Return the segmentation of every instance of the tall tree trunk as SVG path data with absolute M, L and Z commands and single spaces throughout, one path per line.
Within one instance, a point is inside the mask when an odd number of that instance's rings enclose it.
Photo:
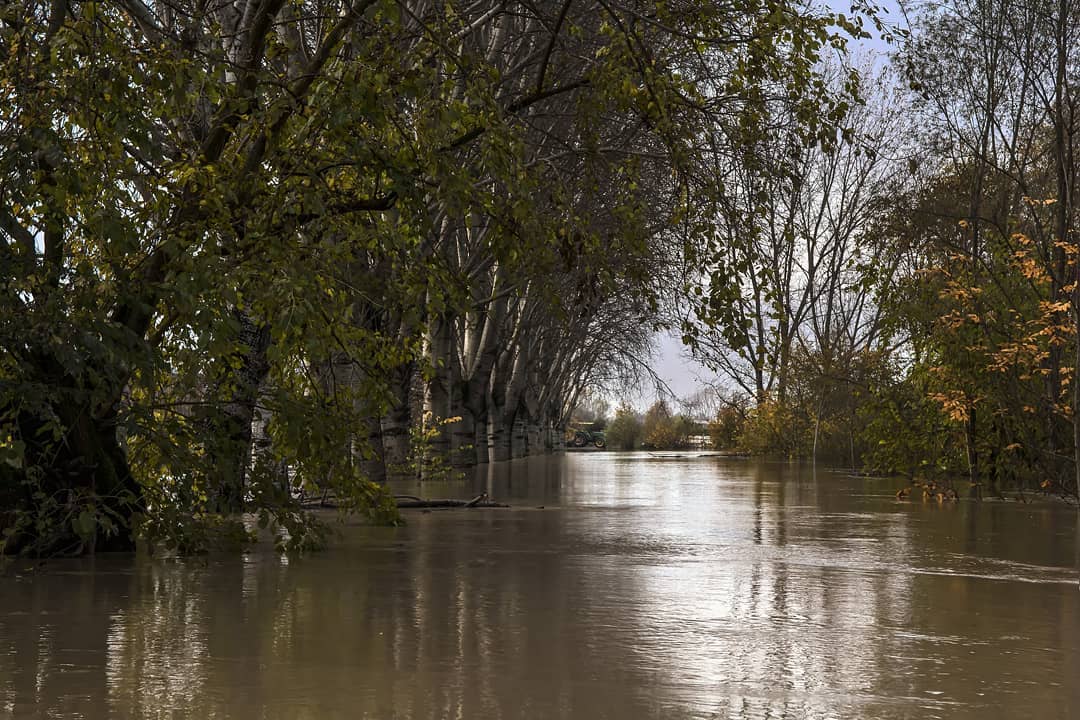
M 1080 382 L 1076 382 L 1073 388 L 1073 433 L 1074 455 L 1074 493 L 1078 502 L 1078 508 L 1080 508 Z M 1080 289 L 1074 292 L 1074 308 L 1077 313 L 1077 325 L 1080 329 L 1080 303 Z M 1076 368 L 1080 368 L 1080 340 L 1076 344 Z M 1080 266 L 1078 266 L 1078 283 L 1080 283 Z
M 364 422 L 358 437 L 354 442 L 352 450 L 354 461 L 363 477 L 373 482 L 384 483 L 387 478 L 381 423 L 377 418 L 370 418 Z
M 481 384 L 474 381 L 459 381 L 454 383 L 453 395 L 454 403 L 454 415 L 462 417 L 462 421 L 451 428 L 451 448 L 453 465 L 460 467 L 470 467 L 487 462 L 487 410 L 486 395 Z
M 475 464 L 480 465 L 490 463 L 490 455 L 487 414 L 485 413 L 476 415 L 476 420 L 474 424 L 474 452 Z
M 391 478 L 407 477 L 411 475 L 409 467 L 410 440 L 409 436 L 412 418 L 411 401 L 412 382 L 414 373 L 414 363 L 407 363 L 397 368 L 390 379 L 393 397 L 388 410 L 381 419 L 380 426 L 383 451 L 383 461 L 386 477 Z
M 524 457 L 528 455 L 527 419 L 520 410 L 516 414 L 511 427 L 511 457 L 516 459 Z
M 450 432 L 443 421 L 452 416 L 451 401 L 451 392 L 453 383 L 451 349 L 451 335 L 452 323 L 447 317 L 434 318 L 428 336 L 428 354 L 434 368 L 431 378 L 425 384 L 424 403 L 424 422 L 436 432 L 425 452 L 435 458 L 448 459 L 451 446 Z
M 981 232 L 984 187 L 989 163 L 989 145 L 994 119 L 994 112 L 998 105 L 995 83 L 999 46 L 995 43 L 990 47 L 989 67 L 986 91 L 984 99 L 985 115 L 982 119 L 975 162 L 975 176 L 970 193 L 967 223 L 970 230 L 970 244 L 969 251 L 971 274 L 970 283 L 973 288 L 978 288 L 980 280 L 980 261 L 982 249 Z M 967 408 L 968 417 L 965 432 L 971 497 L 980 498 L 980 472 L 977 445 L 977 411 L 974 399 L 970 399 Z M 979 295 L 975 293 L 973 301 L 973 313 L 981 318 L 982 310 L 979 301 Z
M 505 408 L 501 407 L 496 403 L 490 403 L 488 419 L 488 441 L 490 462 L 498 462 L 512 459 L 512 450 L 511 433 L 513 421 L 513 416 L 508 414 Z
M 252 428 L 252 455 L 250 472 L 259 474 L 270 479 L 274 485 L 284 496 L 288 496 L 292 489 L 287 462 L 278 462 L 274 460 L 272 442 L 269 430 L 272 413 L 266 408 L 256 407 L 253 417 Z
M 450 463 L 452 467 L 459 468 L 472 467 L 476 465 L 476 453 L 473 445 L 476 440 L 476 420 L 471 410 L 463 405 L 459 405 L 454 416 L 461 418 L 450 426 Z
M 556 422 L 552 422 L 549 428 L 550 438 L 550 446 L 553 452 L 561 452 L 565 451 L 565 428 Z
M 541 425 L 535 421 L 526 422 L 526 455 L 539 455 L 544 453 L 546 449 L 544 445 Z
M 93 420 L 89 413 L 80 413 L 78 418 L 70 418 L 74 426 L 68 437 L 73 459 L 88 468 L 91 487 L 103 514 L 111 514 L 128 522 L 143 506 L 142 491 L 131 472 L 126 455 L 117 438 L 117 414 L 115 410 L 111 410 L 102 417 Z M 116 534 L 109 534 L 99 523 L 89 546 L 82 549 L 89 551 L 126 551 L 134 548 L 134 539 L 131 527 L 118 527 Z
M 28 439 L 22 469 L 3 464 L 0 473 L 0 527 L 13 529 L 17 533 L 6 537 L 2 549 L 4 554 L 30 553 L 43 556 L 129 550 L 135 548 L 130 519 L 145 509 L 142 490 L 131 473 L 126 454 L 117 434 L 121 391 L 107 393 L 117 398 L 116 402 L 93 406 L 78 402 L 57 403 L 44 416 L 37 411 L 20 408 L 14 414 L 20 436 Z M 36 519 L 41 518 L 40 498 L 48 498 L 60 506 L 52 511 L 66 514 L 58 522 L 39 527 L 18 527 L 13 524 L 16 512 L 25 511 Z M 116 525 L 112 530 L 97 521 L 87 534 L 78 534 L 71 521 L 91 507 L 95 508 L 99 517 L 106 517 Z M 92 387 L 94 380 L 88 378 L 79 383 L 59 370 L 59 364 L 45 357 L 42 364 L 58 372 L 52 376 L 53 384 L 72 389 L 71 396 L 80 392 L 74 388 Z M 49 442 L 50 430 L 57 419 L 66 432 L 59 443 Z M 41 469 L 41 474 L 31 478 L 23 469 L 30 467 Z
M 268 327 L 258 323 L 249 314 L 237 311 L 234 316 L 240 326 L 237 338 L 239 367 L 227 380 L 211 390 L 210 403 L 224 401 L 219 405 L 213 406 L 204 424 L 206 434 L 207 466 L 214 474 L 210 492 L 210 510 L 222 513 L 235 513 L 243 511 L 245 490 L 249 479 L 252 456 L 253 423 L 256 405 L 269 370 L 267 353 L 270 343 L 270 331 Z M 216 396 L 225 393 L 229 394 L 227 400 Z M 231 392 L 225 388 L 232 384 Z
M 977 409 L 973 402 L 968 409 L 969 416 L 965 424 L 965 439 L 966 451 L 969 468 L 969 481 L 971 488 L 970 493 L 972 498 L 981 499 L 979 458 L 976 445 L 977 438 L 976 434 L 977 428 L 976 417 Z

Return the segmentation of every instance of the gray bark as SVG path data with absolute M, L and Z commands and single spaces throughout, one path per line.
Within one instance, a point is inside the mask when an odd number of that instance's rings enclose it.
M 391 478 L 407 477 L 410 473 L 407 468 L 409 459 L 409 434 L 412 417 L 410 398 L 412 386 L 413 363 L 398 368 L 392 381 L 394 397 L 389 409 L 380 421 L 381 438 L 383 449 L 383 461 L 386 477 Z
M 512 416 L 508 419 L 505 410 L 497 405 L 492 404 L 488 419 L 488 432 L 489 462 L 498 462 L 512 459 L 511 426 L 513 422 Z
M 521 458 L 529 455 L 527 428 L 527 420 L 523 417 L 515 417 L 512 425 L 511 438 L 511 454 L 512 458 Z

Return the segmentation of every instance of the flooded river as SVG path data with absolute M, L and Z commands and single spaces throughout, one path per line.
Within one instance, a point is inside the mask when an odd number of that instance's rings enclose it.
M 400 491 L 434 497 L 467 497 L 483 489 L 513 508 L 410 513 L 405 528 L 346 527 L 328 551 L 292 560 L 266 550 L 176 561 L 110 557 L 53 563 L 33 575 L 0 577 L 0 718 L 373 718 L 583 718 L 766 718 L 819 719 L 980 718 L 1080 718 L 1080 600 L 1076 509 L 1050 505 L 897 502 L 897 481 L 865 480 L 791 464 L 700 458 L 583 453 L 485 467 L 474 481 L 403 486 Z

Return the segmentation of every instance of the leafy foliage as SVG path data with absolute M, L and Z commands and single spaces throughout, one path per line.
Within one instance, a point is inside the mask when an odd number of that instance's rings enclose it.
M 716 187 L 697 183 L 702 138 L 725 152 L 766 131 L 765 95 L 781 92 L 808 141 L 828 139 L 853 87 L 828 88 L 816 77 L 818 53 L 843 46 L 841 32 L 860 34 L 858 21 L 815 14 L 780 0 L 749 0 L 732 7 L 697 2 L 554 9 L 493 3 L 404 4 L 384 0 L 217 3 L 104 1 L 87 3 L 8 3 L 0 6 L 0 392 L 0 505 L 5 552 L 49 553 L 131 548 L 135 529 L 183 550 L 204 547 L 218 518 L 253 510 L 293 548 L 319 542 L 320 531 L 296 505 L 297 490 L 332 490 L 346 506 L 388 523 L 399 520 L 382 479 L 407 456 L 408 428 L 419 428 L 437 456 L 447 444 L 442 425 L 423 425 L 409 392 L 419 384 L 432 417 L 461 417 L 498 435 L 511 423 L 559 425 L 585 386 L 605 381 L 597 367 L 633 364 L 619 347 L 647 345 L 666 277 L 657 259 L 708 257 L 720 239 L 704 219 Z
M 627 404 L 623 404 L 617 409 L 614 417 L 607 427 L 605 437 L 609 448 L 621 450 L 633 450 L 638 448 L 642 438 L 642 424 L 635 410 Z

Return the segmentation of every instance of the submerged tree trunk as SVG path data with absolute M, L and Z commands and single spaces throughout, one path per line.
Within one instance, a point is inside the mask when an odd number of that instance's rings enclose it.
M 470 467 L 488 462 L 487 426 L 488 422 L 486 396 L 481 383 L 474 381 L 463 381 L 459 380 L 454 384 L 455 416 L 459 416 L 463 419 L 452 428 L 452 463 L 457 467 Z
M 542 454 L 546 451 L 541 425 L 535 422 L 530 422 L 526 424 L 526 451 L 528 455 L 537 455 Z
M 479 415 L 474 427 L 474 450 L 475 464 L 480 465 L 489 463 L 490 459 L 490 454 L 488 430 L 488 424 L 484 415 Z
M 65 555 L 109 551 L 126 551 L 134 548 L 132 518 L 145 510 L 142 490 L 132 474 L 125 451 L 118 437 L 120 392 L 109 392 L 117 401 L 100 403 L 96 407 L 86 403 L 57 403 L 48 410 L 50 416 L 27 410 L 17 411 L 14 417 L 20 436 L 28 439 L 20 468 L 5 464 L 0 468 L 0 527 L 9 531 L 0 547 L 2 554 Z M 68 388 L 92 387 L 93 380 L 88 379 L 80 383 L 67 376 L 54 382 Z M 52 428 L 57 419 L 66 432 L 59 442 L 50 442 Z M 32 522 L 17 522 L 23 512 Z
M 386 477 L 391 478 L 408 477 L 411 473 L 409 466 L 410 440 L 409 436 L 412 418 L 411 405 L 411 394 L 413 371 L 413 363 L 408 363 L 397 368 L 391 380 L 393 399 L 387 412 L 381 419 L 380 427 L 383 452 L 383 461 Z
M 1080 382 L 1075 382 L 1073 388 L 1073 425 L 1074 463 L 1073 488 L 1075 497 L 1080 511 Z M 1077 317 L 1077 327 L 1080 328 L 1080 305 L 1076 304 L 1080 301 L 1080 264 L 1078 264 L 1077 273 L 1078 288 L 1074 290 L 1074 312 Z M 1080 370 L 1080 342 L 1076 342 L 1076 368 Z M 1078 538 L 1080 538 L 1080 532 L 1077 532 Z
M 565 433 L 564 429 L 554 422 L 549 422 L 548 429 L 548 446 L 552 452 L 558 453 L 565 450 Z
M 373 482 L 384 483 L 387 478 L 382 430 L 380 420 L 376 418 L 369 418 L 364 422 L 352 447 L 353 460 L 363 477 Z
M 451 321 L 443 317 L 435 319 L 428 335 L 428 352 L 435 369 L 424 388 L 424 416 L 425 430 L 430 429 L 435 430 L 428 446 L 424 451 L 432 457 L 445 460 L 449 457 L 451 445 L 450 430 L 445 422 L 452 416 L 451 394 L 453 382 L 452 373 L 452 361 L 450 357 Z
M 517 413 L 511 426 L 511 457 L 515 459 L 524 457 L 528 455 L 528 446 L 527 423 L 526 419 L 520 412 Z
M 265 478 L 275 486 L 284 495 L 288 495 L 291 491 L 291 480 L 287 461 L 279 461 L 274 458 L 273 447 L 273 442 L 270 434 L 269 427 L 272 416 L 271 412 L 265 407 L 256 407 L 253 418 L 252 429 L 252 443 L 251 472 Z
M 88 545 L 82 549 L 89 551 L 126 551 L 134 548 L 134 539 L 130 522 L 135 513 L 143 509 L 142 491 L 131 472 L 126 455 L 118 440 L 116 431 L 117 413 L 111 410 L 106 416 L 91 421 L 89 414 L 80 414 L 73 431 L 69 436 L 74 461 L 81 461 L 90 473 L 90 484 L 102 518 L 120 518 L 127 526 L 119 525 L 113 533 L 99 522 Z
M 465 407 L 459 406 L 455 416 L 460 418 L 450 426 L 450 465 L 457 468 L 472 467 L 476 465 L 476 454 L 473 445 L 476 440 L 476 422 L 472 411 Z
M 512 458 L 512 447 L 511 434 L 513 419 L 512 415 L 508 417 L 506 411 L 496 404 L 492 404 L 489 411 L 488 424 L 488 436 L 489 458 L 490 462 L 501 462 Z
M 365 386 L 370 379 L 355 363 L 346 360 L 341 370 L 349 390 L 347 400 L 352 403 L 359 419 L 357 425 L 349 435 L 347 452 L 349 453 L 350 464 L 363 478 L 376 483 L 383 483 L 386 479 L 385 453 L 381 420 L 371 406 L 371 400 L 363 395 Z
M 976 408 L 973 402 L 968 409 L 969 415 L 965 427 L 965 441 L 969 472 L 970 494 L 972 498 L 981 499 L 979 458 L 976 443 L 977 438 L 976 431 Z
M 249 478 L 252 453 L 253 425 L 256 405 L 269 370 L 267 355 L 271 337 L 269 327 L 258 323 L 246 313 L 236 312 L 234 316 L 239 325 L 237 340 L 239 350 L 236 356 L 239 366 L 225 381 L 210 389 L 209 402 L 219 402 L 219 394 L 229 394 L 220 405 L 213 406 L 204 421 L 207 466 L 211 479 L 209 508 L 214 512 L 235 513 L 243 511 L 245 489 Z M 225 388 L 231 384 L 231 391 Z

